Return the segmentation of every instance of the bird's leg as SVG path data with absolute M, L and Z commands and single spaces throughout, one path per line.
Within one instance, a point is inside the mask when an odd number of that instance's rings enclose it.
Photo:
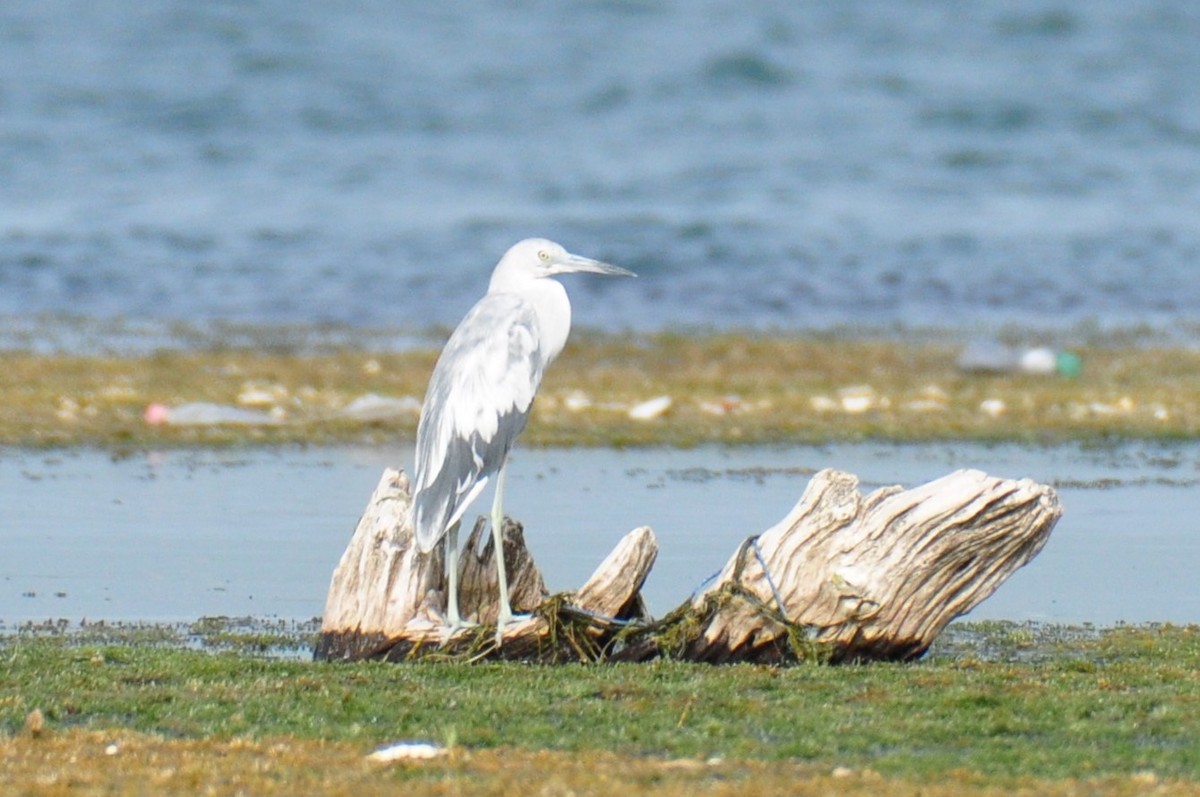
M 497 564 L 498 582 L 498 627 L 506 624 L 512 619 L 512 613 L 509 597 L 505 564 L 504 560 L 502 495 L 506 467 L 502 466 L 497 474 L 491 520 L 494 551 Z
M 456 521 L 446 532 L 446 561 L 448 582 L 447 597 L 447 625 L 451 635 L 461 629 L 473 625 L 461 618 L 458 600 L 458 533 L 460 522 Z
M 502 466 L 497 475 L 491 520 L 494 551 L 497 564 L 498 584 L 498 610 L 496 640 L 498 646 L 501 642 L 503 627 L 511 622 L 514 618 L 510 603 L 504 557 L 503 532 L 503 524 L 504 518 L 502 502 L 503 487 L 506 466 Z

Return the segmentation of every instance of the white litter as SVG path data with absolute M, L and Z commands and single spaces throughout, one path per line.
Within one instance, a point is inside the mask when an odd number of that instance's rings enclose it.
M 996 418 L 1005 413 L 1007 408 L 1003 400 L 996 398 L 990 398 L 983 400 L 979 406 L 979 411 L 992 418 Z
M 268 413 L 236 407 L 203 402 L 198 402 L 171 407 L 158 403 L 152 403 L 146 409 L 143 416 L 146 423 L 152 425 L 205 426 L 210 425 L 275 425 L 283 422 L 284 418 L 280 413 Z
M 421 401 L 411 396 L 405 396 L 401 398 L 386 397 L 373 393 L 369 393 L 356 398 L 340 411 L 339 416 L 345 418 L 363 421 L 377 421 L 386 420 L 406 415 L 420 414 L 421 408 Z
M 870 385 L 858 385 L 840 389 L 838 393 L 841 409 L 848 414 L 860 414 L 875 408 L 879 401 L 876 391 Z
M 405 760 L 424 760 L 436 758 L 447 754 L 449 749 L 427 742 L 414 742 L 410 741 L 397 743 L 377 750 L 367 756 L 368 760 L 384 763 Z
M 664 395 L 636 404 L 628 410 L 628 417 L 635 420 L 653 420 L 665 414 L 670 408 L 673 402 L 670 396 Z
M 583 390 L 574 390 L 563 399 L 563 404 L 569 411 L 576 412 L 582 411 L 592 407 L 592 400 Z
M 810 404 L 813 410 L 822 413 L 834 411 L 838 409 L 840 405 L 830 397 L 823 395 L 815 395 L 810 400 Z

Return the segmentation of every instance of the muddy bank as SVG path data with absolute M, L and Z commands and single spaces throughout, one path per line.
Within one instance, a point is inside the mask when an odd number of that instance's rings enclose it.
M 1119 339 L 1078 343 L 1069 353 L 1081 366 L 1063 373 L 968 372 L 957 365 L 965 341 L 865 340 L 846 337 L 800 338 L 737 335 L 689 336 L 665 334 L 645 337 L 578 337 L 548 372 L 523 441 L 527 445 L 667 445 L 793 443 L 841 441 L 1021 440 L 1179 439 L 1200 436 L 1200 350 L 1149 346 Z M 378 353 L 354 349 L 297 353 L 284 348 L 241 347 L 200 351 L 174 350 L 139 356 L 0 353 L 0 444 L 36 447 L 91 445 L 117 449 L 171 446 L 306 443 L 403 443 L 414 436 L 421 399 L 437 353 L 436 346 Z M 213 404 L 233 412 L 233 422 L 147 424 L 147 408 L 154 404 L 168 411 Z

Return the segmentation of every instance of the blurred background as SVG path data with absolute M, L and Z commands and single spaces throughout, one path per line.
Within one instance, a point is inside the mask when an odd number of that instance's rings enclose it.
M 91 342 L 110 321 L 136 326 L 138 339 L 169 339 L 175 329 L 218 322 L 418 330 L 454 324 L 483 290 L 491 267 L 511 242 L 535 234 L 639 271 L 639 281 L 572 279 L 578 324 L 602 329 L 957 329 L 974 334 L 1007 325 L 1050 329 L 1136 327 L 1191 342 L 1200 337 L 1200 6 L 1185 0 L 793 3 L 672 2 L 665 0 L 480 3 L 115 0 L 9 0 L 0 6 L 0 347 L 72 340 L 59 331 L 82 323 Z

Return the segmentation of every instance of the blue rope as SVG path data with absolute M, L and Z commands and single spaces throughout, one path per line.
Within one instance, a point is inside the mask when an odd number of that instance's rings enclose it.
M 704 579 L 691 593 L 690 600 L 694 601 L 698 593 L 710 584 L 715 581 L 720 574 L 721 570 L 717 570 Z
M 759 537 L 756 535 L 748 539 L 748 544 L 753 550 L 755 557 L 763 572 L 780 614 L 786 621 L 790 622 L 784 607 L 783 599 L 769 568 L 759 545 Z M 697 595 L 718 577 L 721 571 L 715 571 L 698 585 L 691 595 L 691 601 L 695 600 Z
M 757 536 L 752 539 L 752 545 L 756 558 L 762 569 L 768 584 L 776 601 L 780 614 L 786 621 L 790 622 L 784 607 L 782 598 L 760 549 Z
M 644 621 L 636 618 L 624 619 L 612 617 L 584 608 L 571 604 L 567 604 L 560 610 L 566 613 L 585 616 L 611 624 L 624 627 L 644 623 Z

